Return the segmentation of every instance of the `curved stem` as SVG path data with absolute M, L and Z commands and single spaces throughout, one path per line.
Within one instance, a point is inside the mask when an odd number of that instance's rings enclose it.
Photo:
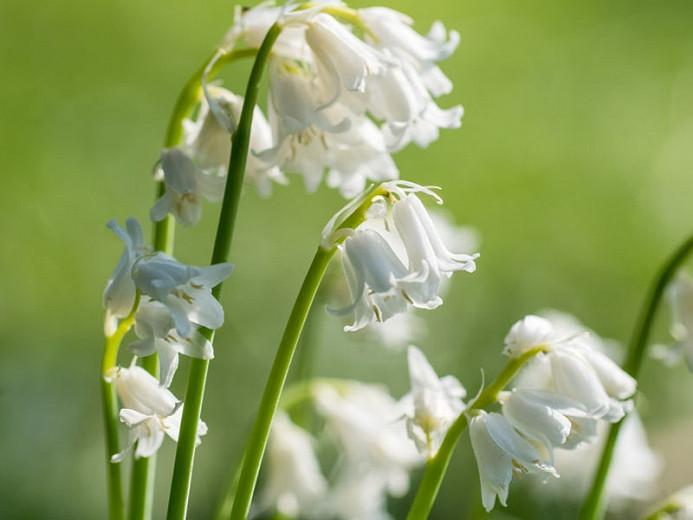
M 427 463 L 415 497 L 407 516 L 407 520 L 425 520 L 430 513 L 445 475 L 455 448 L 461 435 L 466 429 L 468 425 L 467 415 L 470 411 L 482 409 L 495 402 L 499 394 L 525 364 L 536 355 L 545 351 L 545 347 L 539 346 L 526 352 L 516 358 L 510 359 L 503 370 L 492 384 L 488 386 L 456 420 L 448 430 L 438 451 Z
M 335 248 L 328 249 L 318 248 L 295 302 L 275 357 L 261 401 L 253 428 L 244 455 L 243 464 L 231 514 L 233 520 L 243 520 L 247 517 L 274 415 L 279 403 L 282 391 L 302 330 L 316 293 L 330 260 L 334 254 Z
M 281 27 L 275 23 L 269 30 L 257 54 L 248 82 L 238 127 L 232 138 L 232 149 L 224 194 L 211 261 L 212 264 L 225 262 L 228 258 L 234 230 L 249 148 L 253 114 L 259 91 L 259 84 L 272 47 L 281 32 Z M 209 360 L 192 359 L 175 460 L 167 513 L 167 519 L 182 519 L 186 517 L 197 435 L 209 363 Z M 212 342 L 214 334 L 212 330 L 202 329 L 201 333 Z M 219 297 L 223 285 L 219 284 L 212 292 L 215 297 Z
M 106 338 L 101 368 L 100 385 L 102 397 L 102 406 L 104 414 L 104 420 L 106 447 L 106 456 L 107 478 L 109 510 L 109 520 L 120 520 L 124 518 L 125 511 L 120 464 L 111 463 L 111 457 L 120 451 L 118 430 L 119 426 L 118 416 L 119 412 L 116 392 L 114 385 L 106 380 L 106 376 L 112 368 L 116 367 L 118 350 L 123 338 L 130 328 L 134 319 L 134 311 L 128 317 L 121 321 L 114 334 Z
M 693 236 L 690 236 L 674 253 L 665 263 L 655 279 L 639 316 L 623 368 L 627 372 L 637 380 L 645 355 L 652 326 L 656 317 L 657 311 L 666 289 L 681 265 L 693 250 Z M 589 493 L 586 498 L 580 513 L 581 520 L 592 520 L 602 518 L 605 510 L 605 487 L 611 462 L 620 430 L 624 420 L 616 424 L 611 425 Z

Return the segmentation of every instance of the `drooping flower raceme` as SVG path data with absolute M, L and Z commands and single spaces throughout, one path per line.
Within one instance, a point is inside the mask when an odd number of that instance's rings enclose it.
M 159 385 L 158 380 L 142 368 L 134 364 L 129 368 L 116 367 L 108 374 L 107 379 L 114 384 L 121 402 L 120 419 L 130 430 L 128 443 L 125 449 L 111 458 L 113 463 L 121 462 L 134 446 L 136 458 L 149 457 L 159 449 L 166 435 L 177 442 L 182 414 L 182 405 L 171 392 Z M 206 434 L 207 428 L 205 422 L 200 422 L 197 433 L 197 443 L 201 442 L 200 437 Z
M 505 353 L 511 357 L 518 356 L 530 349 L 543 346 L 546 350 L 546 359 L 551 369 L 543 371 L 544 377 L 533 376 L 534 381 L 541 380 L 541 384 L 546 386 L 545 390 L 553 391 L 582 405 L 587 413 L 596 418 L 600 418 L 612 422 L 618 422 L 632 407 L 632 402 L 628 400 L 636 391 L 636 381 L 603 353 L 595 348 L 599 343 L 595 341 L 596 335 L 590 332 L 580 333 L 567 333 L 565 326 L 556 326 L 548 319 L 535 316 L 528 316 L 513 326 L 506 339 Z M 530 386 L 537 387 L 535 383 L 529 382 Z M 548 368 L 545 360 L 543 368 Z
M 159 357 L 161 376 L 161 384 L 165 387 L 169 387 L 178 366 L 178 358 L 179 354 L 202 359 L 213 359 L 213 348 L 211 343 L 196 330 L 192 330 L 189 336 L 181 336 L 177 330 L 172 316 L 169 310 L 163 303 L 147 298 L 141 301 L 135 316 L 134 330 L 139 339 L 129 345 L 130 350 L 138 357 L 144 357 L 157 353 Z
M 501 414 L 471 412 L 470 434 L 480 474 L 484 507 L 491 510 L 497 497 L 505 505 L 514 466 L 524 470 L 558 476 L 554 462 L 554 453 L 558 450 L 571 450 L 595 440 L 600 422 L 617 422 L 633 408 L 630 399 L 636 390 L 636 381 L 621 369 L 602 352 L 602 342 L 596 334 L 588 332 L 574 319 L 554 312 L 550 314 L 551 319 L 530 315 L 513 325 L 505 340 L 505 354 L 514 358 L 531 351 L 535 355 L 522 369 L 512 388 L 498 394 L 497 399 L 501 406 Z
M 234 24 L 224 41 L 223 53 L 242 43 L 257 48 L 272 24 L 277 21 L 283 29 L 272 50 L 269 70 L 270 96 L 268 107 L 274 142 L 264 150 L 256 150 L 258 157 L 266 162 L 267 166 L 302 174 L 309 190 L 316 188 L 327 170 L 327 184 L 349 197 L 362 190 L 367 180 L 379 181 L 397 178 L 399 173 L 390 156 L 391 151 L 400 149 L 412 140 L 424 147 L 438 137 L 438 128 L 459 128 L 462 115 L 461 106 L 444 111 L 436 105 L 432 98 L 451 92 L 452 84 L 435 64 L 453 53 L 459 39 L 457 33 L 448 33 L 440 22 L 436 22 L 427 37 L 412 30 L 412 20 L 394 10 L 382 8 L 354 10 L 339 2 L 315 2 L 309 8 L 290 6 L 280 9 L 268 3 L 237 13 Z M 374 120 L 382 122 L 382 127 L 375 126 Z
M 413 306 L 422 309 L 433 309 L 442 304 L 443 281 L 457 271 L 473 272 L 476 268 L 475 260 L 478 255 L 456 254 L 448 250 L 427 211 L 416 194 L 420 191 L 431 194 L 439 201 L 441 200 L 429 190 L 413 184 L 399 182 L 384 184 L 390 192 L 392 203 L 390 218 L 387 208 L 373 212 L 373 216 L 354 230 L 339 247 L 352 301 L 346 308 L 332 312 L 336 314 L 354 314 L 354 323 L 344 328 L 348 331 L 359 330 L 374 321 L 383 322 Z M 373 220 L 390 222 L 384 226 L 395 230 L 391 232 L 377 231 Z
M 465 405 L 462 400 L 466 396 L 466 391 L 454 376 L 447 376 L 439 378 L 422 352 L 418 348 L 411 346 L 408 351 L 408 362 L 411 391 L 403 400 L 405 408 L 407 431 L 409 436 L 415 443 L 421 453 L 430 457 L 435 455 L 449 427 L 464 409 Z
M 283 515 L 293 518 L 304 516 L 313 511 L 317 503 L 326 493 L 328 484 L 321 471 L 313 446 L 313 440 L 310 434 L 292 422 L 286 413 L 280 412 L 274 417 L 267 451 L 267 481 L 259 501 L 261 509 L 274 509 Z

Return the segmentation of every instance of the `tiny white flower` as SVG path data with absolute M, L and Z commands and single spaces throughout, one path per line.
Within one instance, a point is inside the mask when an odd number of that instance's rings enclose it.
M 178 438 L 183 406 L 170 391 L 160 386 L 158 380 L 144 369 L 133 364 L 130 368 L 118 367 L 112 370 L 107 379 L 113 383 L 123 407 L 120 412 L 120 419 L 130 430 L 128 445 L 123 451 L 112 456 L 111 462 L 117 463 L 122 461 L 130 450 L 135 446 L 135 458 L 150 457 L 159 449 L 166 435 L 176 442 Z M 200 438 L 208 431 L 204 422 L 199 423 L 197 435 L 197 444 L 201 442 Z
M 670 331 L 675 343 L 671 346 L 655 345 L 652 352 L 654 357 L 659 359 L 669 365 L 675 365 L 683 359 L 691 371 L 693 371 L 693 277 L 681 273 L 669 288 L 667 293 L 672 315 L 672 323 Z
M 217 330 L 223 323 L 224 317 L 223 308 L 211 293 L 211 289 L 223 281 L 232 271 L 232 264 L 225 263 L 217 264 L 207 267 L 199 267 L 182 264 L 165 254 L 159 253 L 139 259 L 131 271 L 136 285 L 140 292 L 165 305 L 171 314 L 178 334 L 184 337 L 191 337 L 194 324 Z
M 147 248 L 144 243 L 143 233 L 139 224 L 135 219 L 129 218 L 126 222 L 126 230 L 122 229 L 113 219 L 106 225 L 123 241 L 125 248 L 106 286 L 103 297 L 106 314 L 104 328 L 105 336 L 113 335 L 117 326 L 117 319 L 126 317 L 132 309 L 136 298 L 136 288 L 131 276 L 132 269 L 138 258 L 147 253 Z
M 259 503 L 262 509 L 271 508 L 288 517 L 296 518 L 311 512 L 318 501 L 327 492 L 327 482 L 321 471 L 313 446 L 313 439 L 310 434 L 292 422 L 285 413 L 279 412 L 273 419 L 272 428 L 267 450 L 267 480 Z
M 517 433 L 508 421 L 501 414 L 480 411 L 470 420 L 469 431 L 472 447 L 477 463 L 481 484 L 482 502 L 486 511 L 491 511 L 495 504 L 496 496 L 505 507 L 514 468 L 524 472 L 541 472 L 558 477 L 557 472 L 546 456 L 541 454 L 537 448 L 526 439 Z
M 161 221 L 170 213 L 176 216 L 177 220 L 184 226 L 190 226 L 195 224 L 200 220 L 203 199 L 215 202 L 222 200 L 225 181 L 225 177 L 215 174 L 206 173 L 198 167 L 188 155 L 183 150 L 176 148 L 162 150 L 161 156 L 161 167 L 164 173 L 164 181 L 166 188 L 164 195 L 156 201 L 150 212 L 150 216 L 153 221 Z
M 462 400 L 466 395 L 466 391 L 455 377 L 449 376 L 439 378 L 424 355 L 418 348 L 411 346 L 408 350 L 408 362 L 411 391 L 403 400 L 406 404 L 406 422 L 408 435 L 415 443 L 420 453 L 433 457 L 437 452 L 449 427 L 457 418 L 464 409 L 465 405 Z
M 178 366 L 178 358 L 179 354 L 202 359 L 213 359 L 213 348 L 211 343 L 195 329 L 189 337 L 182 336 L 177 332 L 174 321 L 168 308 L 161 303 L 147 298 L 142 300 L 135 315 L 134 330 L 139 339 L 129 345 L 129 349 L 138 357 L 145 357 L 155 353 L 159 355 L 161 378 L 161 384 L 165 387 L 169 387 Z

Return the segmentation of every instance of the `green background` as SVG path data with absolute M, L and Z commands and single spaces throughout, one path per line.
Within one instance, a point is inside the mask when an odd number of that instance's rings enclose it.
M 548 307 L 570 311 L 603 335 L 626 341 L 648 284 L 660 262 L 693 228 L 693 3 L 686 1 L 435 0 L 382 2 L 413 15 L 422 32 L 437 18 L 461 32 L 460 49 L 443 66 L 456 88 L 440 105 L 463 104 L 466 110 L 462 130 L 447 131 L 427 150 L 411 147 L 396 156 L 404 178 L 445 187 L 443 194 L 457 221 L 476 227 L 483 238 L 477 274 L 456 276 L 444 307 L 425 315 L 431 334 L 419 343 L 440 373 L 456 374 L 470 390 L 479 387 L 481 367 L 492 376 L 502 364 L 502 340 L 510 324 L 527 313 Z M 102 342 L 101 290 L 122 249 L 105 227 L 107 219 L 134 216 L 145 220 L 154 195 L 150 175 L 177 91 L 219 40 L 231 21 L 232 2 L 97 1 L 31 2 L 0 0 L 0 107 L 2 250 L 0 257 L 0 516 L 4 518 L 100 518 L 105 510 L 102 428 L 97 381 Z M 286 317 L 324 223 L 342 202 L 337 194 L 324 188 L 308 196 L 298 176 L 265 201 L 250 190 L 244 195 L 232 257 L 237 269 L 224 289 L 227 322 L 218 336 L 203 415 L 211 430 L 198 452 L 190 517 L 207 518 L 235 465 Z M 693 481 L 689 459 L 693 448 L 693 378 L 682 368 L 671 371 L 648 362 L 643 377 L 643 414 L 654 443 L 666 457 L 668 470 L 660 482 L 662 493 Z M 344 337 L 338 321 L 319 312 L 317 373 L 386 382 L 398 397 L 407 390 L 405 358 L 373 344 Z M 458 518 L 479 508 L 477 473 L 466 438 L 460 445 L 433 517 Z M 207 206 L 201 226 L 178 232 L 178 257 L 185 262 L 207 262 L 218 207 Z M 561 509 L 536 501 L 514 482 L 508 511 L 526 518 L 573 518 L 575 507 L 564 501 Z M 163 515 L 174 448 L 168 440 L 160 456 L 156 517 Z M 244 64 L 226 73 L 227 85 L 240 91 L 249 68 Z M 182 396 L 187 363 L 183 362 L 174 389 Z M 658 339 L 666 341 L 666 315 L 660 322 Z

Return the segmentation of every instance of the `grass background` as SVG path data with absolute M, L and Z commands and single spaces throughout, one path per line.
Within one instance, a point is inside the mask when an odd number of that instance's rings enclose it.
M 466 111 L 462 130 L 445 132 L 428 150 L 410 148 L 396 156 L 404 178 L 443 186 L 447 206 L 459 222 L 475 226 L 483 236 L 478 274 L 457 276 L 442 309 L 426 315 L 430 334 L 421 344 L 440 373 L 454 373 L 472 390 L 480 383 L 480 366 L 492 375 L 500 368 L 502 339 L 510 324 L 526 313 L 550 306 L 571 312 L 605 336 L 627 341 L 645 290 L 657 266 L 693 227 L 693 34 L 690 30 L 693 4 L 686 1 L 433 0 L 429 2 L 382 1 L 414 16 L 422 32 L 437 18 L 461 32 L 459 51 L 443 65 L 456 87 L 440 104 L 464 103 Z M 7 518 L 100 518 L 105 509 L 102 431 L 97 382 L 101 343 L 101 291 L 122 247 L 103 226 L 109 218 L 146 217 L 154 193 L 149 173 L 158 154 L 169 112 L 182 84 L 220 38 L 231 20 L 232 2 L 77 0 L 38 3 L 0 0 L 0 58 L 2 63 L 0 137 L 2 157 L 0 288 L 0 516 Z M 211 429 L 198 453 L 190 518 L 207 518 L 237 460 L 275 347 L 324 222 L 342 202 L 326 188 L 309 197 L 297 177 L 265 201 L 249 190 L 244 197 L 232 257 L 237 269 L 224 291 L 228 322 L 219 334 L 203 414 Z M 662 492 L 692 482 L 693 378 L 683 369 L 669 371 L 648 362 L 641 385 L 647 398 L 642 412 L 655 444 L 668 460 Z M 386 382 L 397 396 L 406 391 L 405 357 L 343 336 L 336 321 L 326 316 L 320 323 L 317 373 Z M 467 441 L 461 443 L 433 517 L 456 518 L 478 508 L 476 473 Z M 201 226 L 179 232 L 177 252 L 181 261 L 206 263 L 218 209 L 208 205 Z M 516 514 L 527 518 L 574 517 L 574 505 L 550 510 L 513 485 L 509 509 L 494 516 Z M 161 451 L 156 517 L 163 516 L 173 449 L 170 443 Z M 248 72 L 246 64 L 226 73 L 227 84 L 239 91 Z M 187 365 L 183 362 L 175 388 L 182 395 Z M 659 339 L 666 339 L 663 319 Z

